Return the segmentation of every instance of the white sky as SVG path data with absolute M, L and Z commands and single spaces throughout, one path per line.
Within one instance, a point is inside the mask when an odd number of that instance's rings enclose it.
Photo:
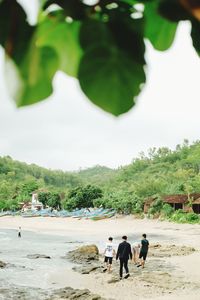
M 0 59 L 0 156 L 9 155 L 18 160 L 36 164 L 54 169 L 73 170 L 93 166 L 97 164 L 115 167 L 130 163 L 135 156 L 141 151 L 145 151 L 151 147 L 167 146 L 173 148 L 185 138 L 192 141 L 199 139 L 200 111 L 199 94 L 200 60 L 192 48 L 189 33 L 190 29 L 189 25 L 184 23 L 179 29 L 175 43 L 171 49 L 163 53 L 154 50 L 148 44 L 147 59 L 149 64 L 147 75 L 148 80 L 145 88 L 138 100 L 137 106 L 128 113 L 120 117 L 116 118 L 102 111 L 90 103 L 82 93 L 77 81 L 61 73 L 56 75 L 54 82 L 55 91 L 53 96 L 48 100 L 36 105 L 20 109 L 16 108 L 13 101 L 9 98 L 6 87 L 3 81 L 3 65 L 2 54 Z

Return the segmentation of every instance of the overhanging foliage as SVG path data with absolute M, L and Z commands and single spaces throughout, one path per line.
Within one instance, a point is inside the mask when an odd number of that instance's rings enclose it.
M 191 35 L 194 47 L 199 55 L 200 51 L 200 5 L 198 0 L 140 0 L 101 0 L 91 1 L 90 5 L 82 0 L 42 0 L 36 26 L 31 26 L 23 9 L 16 0 L 1 0 L 0 5 L 0 43 L 5 50 L 7 63 L 5 68 L 8 75 L 9 89 L 18 106 L 29 105 L 40 101 L 50 96 L 53 92 L 52 81 L 56 72 L 60 70 L 78 79 L 82 90 L 91 101 L 104 110 L 117 116 L 130 110 L 135 104 L 137 97 L 140 93 L 146 81 L 145 72 L 145 48 L 144 39 L 148 39 L 157 50 L 167 50 L 173 42 L 179 21 L 188 20 L 192 23 Z

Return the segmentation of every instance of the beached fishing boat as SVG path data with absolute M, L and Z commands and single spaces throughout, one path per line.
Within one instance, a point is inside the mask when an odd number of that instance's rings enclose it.
M 108 212 L 103 214 L 95 215 L 97 216 L 93 216 L 89 219 L 96 220 L 94 221 L 99 220 L 100 220 L 113 217 L 114 216 L 116 212 L 114 211 L 110 211 Z

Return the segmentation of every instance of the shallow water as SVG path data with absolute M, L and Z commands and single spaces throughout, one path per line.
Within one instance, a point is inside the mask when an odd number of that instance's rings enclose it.
M 9 284 L 13 284 L 25 286 L 30 286 L 44 288 L 48 288 L 52 285 L 49 281 L 49 277 L 53 272 L 62 271 L 63 268 L 71 270 L 72 265 L 67 260 L 62 257 L 69 251 L 75 248 L 81 244 L 84 240 L 69 240 L 67 237 L 50 235 L 40 234 L 34 232 L 26 231 L 22 231 L 22 237 L 18 238 L 16 230 L 0 230 L 0 242 L 1 246 L 0 251 L 0 260 L 9 264 L 5 269 L 0 269 L 0 281 Z M 50 256 L 51 259 L 40 258 L 36 259 L 31 259 L 26 256 L 33 254 L 44 254 Z
M 56 274 L 60 273 L 69 274 L 69 278 L 66 278 L 65 284 L 72 285 L 73 272 L 72 270 L 73 264 L 72 264 L 64 258 L 67 252 L 81 246 L 83 244 L 88 244 L 95 243 L 99 248 L 101 253 L 103 252 L 106 241 L 100 241 L 98 236 L 93 236 L 89 238 L 87 235 L 81 236 L 76 236 L 72 237 L 67 235 L 63 236 L 39 233 L 28 231 L 22 231 L 22 237 L 18 238 L 18 231 L 16 230 L 5 229 L 0 231 L 0 260 L 9 264 L 5 269 L 0 269 L 0 287 L 10 286 L 14 285 L 19 286 L 27 286 L 45 289 L 62 287 L 56 279 L 55 281 Z M 50 259 L 45 258 L 31 259 L 26 256 L 33 254 L 42 254 L 50 256 L 52 258 Z M 120 242 L 120 238 L 115 240 L 116 244 Z

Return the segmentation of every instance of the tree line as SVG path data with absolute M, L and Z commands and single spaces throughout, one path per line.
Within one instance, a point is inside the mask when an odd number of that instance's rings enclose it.
M 122 213 L 131 213 L 142 214 L 145 200 L 149 197 L 156 197 L 161 198 L 166 195 L 179 194 L 188 194 L 200 192 L 200 141 L 196 141 L 191 144 L 186 140 L 180 145 L 177 145 L 174 151 L 166 147 L 148 149 L 147 153 L 140 153 L 138 157 L 134 159 L 131 164 L 114 170 L 106 167 L 97 166 L 84 170 L 73 172 L 54 171 L 39 167 L 35 165 L 28 165 L 14 160 L 8 156 L 0 158 L 0 209 L 16 209 L 19 203 L 25 201 L 30 201 L 31 193 L 36 190 L 41 191 L 39 198 L 45 205 L 60 208 L 71 209 L 92 206 L 98 207 L 113 208 Z

